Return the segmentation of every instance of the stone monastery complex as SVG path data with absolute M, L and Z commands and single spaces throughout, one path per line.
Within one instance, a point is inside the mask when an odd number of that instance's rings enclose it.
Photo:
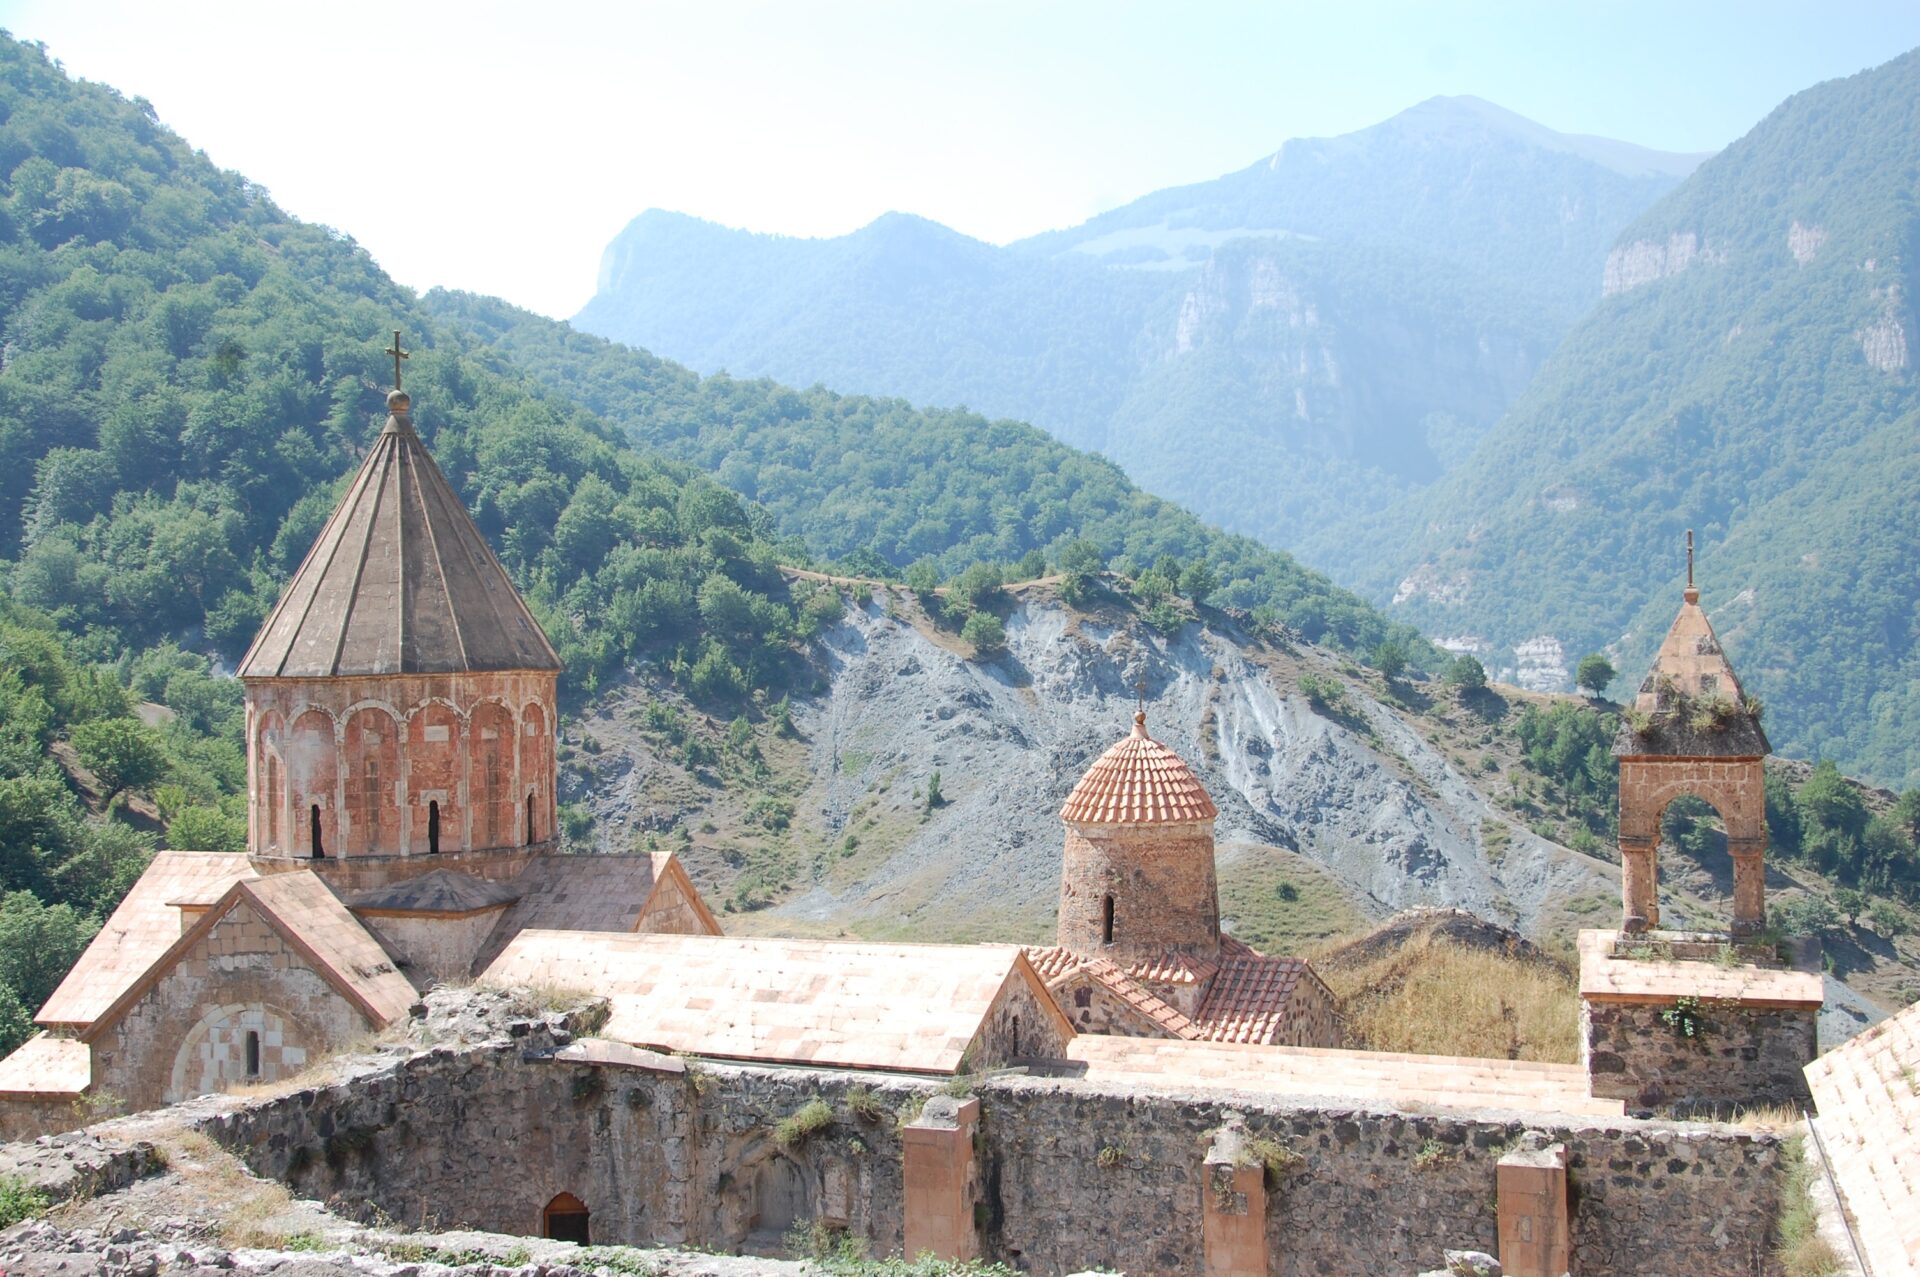
M 394 390 L 384 431 L 240 666 L 247 704 L 249 854 L 161 852 L 36 1018 L 43 1031 L 0 1065 L 0 1140 L 72 1128 L 93 1098 L 143 1110 L 291 1078 L 343 1045 L 427 1014 L 422 995 L 465 982 L 578 990 L 603 1001 L 594 1023 L 532 1030 L 511 1052 L 429 1052 L 365 1082 L 224 1103 L 206 1129 L 304 1195 L 371 1202 L 389 1215 L 576 1240 L 776 1252 L 787 1230 L 808 1223 L 862 1238 L 874 1252 L 993 1258 L 1044 1273 L 1108 1265 L 1133 1273 L 1411 1273 L 1459 1245 L 1497 1253 L 1508 1274 L 1766 1273 L 1790 1155 L 1778 1135 L 1716 1120 L 1763 1103 L 1815 1108 L 1822 1149 L 1876 1277 L 1920 1273 L 1920 1011 L 1910 1009 L 1816 1060 L 1819 953 L 1765 938 L 1763 735 L 1692 587 L 1619 733 L 1622 927 L 1579 936 L 1583 1063 L 1559 1065 L 1346 1051 L 1334 996 L 1306 961 L 1262 954 L 1221 933 L 1211 798 L 1187 764 L 1149 734 L 1144 711 L 1066 798 L 1057 937 L 1048 948 L 728 938 L 674 855 L 564 855 L 556 843 L 556 654 L 411 424 L 409 396 Z M 1656 894 L 1660 814 L 1681 793 L 1702 796 L 1724 817 L 1734 868 L 1734 913 L 1723 935 L 1661 931 Z M 824 1134 L 779 1135 L 779 1120 L 816 1103 L 828 1112 Z

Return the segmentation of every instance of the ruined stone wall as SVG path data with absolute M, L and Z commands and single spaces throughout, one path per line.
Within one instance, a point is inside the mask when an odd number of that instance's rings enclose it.
M 34 1139 L 44 1134 L 71 1129 L 81 1124 L 86 1119 L 78 1114 L 75 1100 L 71 1097 L 32 1097 L 9 1095 L 0 1098 L 0 1144 Z
M 114 1097 L 135 1111 L 248 1082 L 271 1081 L 297 1073 L 319 1052 L 370 1030 L 369 1022 L 243 899 L 93 1042 L 93 1094 Z M 257 1074 L 247 1073 L 247 1034 L 257 1034 Z
M 1583 998 L 1581 1016 L 1583 1058 L 1594 1095 L 1625 1100 L 1631 1108 L 1678 1109 L 1804 1103 L 1810 1096 L 1803 1068 L 1817 1056 L 1817 1007 L 1782 1008 L 1746 1005 L 1720 1000 L 1597 1001 Z
M 1532 1128 L 1569 1148 L 1575 1272 L 1690 1277 L 1771 1273 L 1769 1230 L 1777 1208 L 1782 1153 L 1774 1135 L 1720 1126 L 1589 1121 L 1567 1126 L 1512 1116 L 1407 1115 L 1095 1086 L 1015 1076 L 981 1085 L 978 1138 L 983 1254 L 1049 1274 L 1099 1266 L 1140 1273 L 1199 1273 L 1206 1149 L 1231 1109 L 1244 1115 L 1249 1134 L 1274 1140 L 1295 1158 L 1266 1195 L 1265 1226 L 1275 1275 L 1415 1271 L 1435 1265 L 1444 1247 L 1497 1248 L 1496 1167 L 1501 1152 Z M 899 1249 L 904 1233 L 903 1147 L 893 1111 L 931 1083 L 795 1069 L 740 1068 L 693 1063 L 686 1072 L 524 1060 L 520 1044 L 468 1052 L 433 1051 L 356 1085 L 309 1090 L 212 1119 L 211 1132 L 302 1193 L 409 1223 L 537 1232 L 542 1205 L 564 1191 L 588 1204 L 595 1241 L 667 1242 L 772 1253 L 791 1224 L 817 1218 L 866 1238 L 876 1255 Z M 777 1124 L 816 1098 L 831 1107 L 831 1123 L 789 1146 L 776 1139 Z

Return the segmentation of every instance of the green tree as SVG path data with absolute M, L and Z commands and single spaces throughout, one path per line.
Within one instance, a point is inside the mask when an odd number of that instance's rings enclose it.
M 1006 636 L 1001 621 L 991 613 L 982 611 L 970 614 L 961 631 L 961 638 L 971 646 L 977 656 L 986 656 L 1005 650 Z
M 1179 592 L 1197 604 L 1201 604 L 1219 588 L 1218 576 L 1205 560 L 1196 560 L 1184 569 L 1179 578 Z
M 0 985 L 12 990 L 30 1010 L 42 1006 L 99 928 L 99 923 L 66 904 L 46 905 L 28 891 L 10 891 L 0 901 Z
M 933 597 L 939 584 L 939 568 L 937 562 L 930 557 L 923 557 L 913 561 L 906 570 L 904 578 L 908 588 L 921 597 L 923 602 Z
M 1463 692 L 1473 692 L 1485 689 L 1487 685 L 1487 675 L 1481 662 L 1470 653 L 1462 653 L 1454 658 L 1447 666 L 1445 677 L 1448 682 Z
M 1908 928 L 1907 918 L 1899 909 L 1887 900 L 1875 900 L 1867 911 L 1868 923 L 1876 933 L 1891 939 L 1904 934 Z
M 1405 648 L 1397 641 L 1389 639 L 1381 642 L 1374 647 L 1370 657 L 1371 664 L 1390 682 L 1396 680 L 1405 672 L 1407 665 L 1407 656 Z
M 925 810 L 929 812 L 946 804 L 946 799 L 942 790 L 941 772 L 936 769 L 930 774 L 926 788 L 925 801 Z
M 1864 831 L 1867 819 L 1867 810 L 1857 788 L 1841 775 L 1836 764 L 1830 760 L 1823 760 L 1816 765 L 1811 777 L 1796 791 L 1796 802 L 1804 826 L 1809 830 L 1819 830 L 1842 835 L 1857 840 Z
M 1584 656 L 1578 664 L 1575 676 L 1576 685 L 1596 699 L 1602 696 L 1609 685 L 1618 676 L 1615 668 L 1604 655 L 1596 652 Z
M 1853 887 L 1838 887 L 1832 894 L 1832 902 L 1849 927 L 1857 927 L 1861 916 L 1867 909 L 1869 902 L 1865 893 Z
M 103 798 L 107 803 L 129 788 L 137 789 L 152 783 L 165 773 L 167 761 L 151 730 L 137 720 L 130 718 L 110 718 L 78 725 L 71 733 L 71 742 L 82 766 L 92 773 L 106 789 Z

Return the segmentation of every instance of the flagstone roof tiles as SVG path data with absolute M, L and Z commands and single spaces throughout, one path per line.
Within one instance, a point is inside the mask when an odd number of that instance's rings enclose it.
M 1920 1277 L 1920 1003 L 1916 1003 L 1813 1061 L 1804 1069 L 1819 1112 L 1817 1126 L 1874 1272 L 1879 1277 Z

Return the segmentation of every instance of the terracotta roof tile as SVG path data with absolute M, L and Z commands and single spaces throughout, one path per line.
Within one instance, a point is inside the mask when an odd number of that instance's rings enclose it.
M 1203 984 L 1214 976 L 1219 969 L 1219 965 L 1204 959 L 1169 949 L 1150 958 L 1138 960 L 1128 966 L 1125 971 L 1131 978 L 1154 984 L 1172 985 Z
M 1027 959 L 1051 990 L 1076 974 L 1083 974 L 1096 981 L 1146 1019 L 1174 1038 L 1197 1040 L 1203 1035 L 1191 1019 L 1177 1008 L 1160 998 L 1116 964 L 1107 959 L 1082 957 L 1062 948 L 1027 948 Z
M 1300 958 L 1267 956 L 1241 945 L 1223 950 L 1221 967 L 1194 1017 L 1203 1038 L 1224 1042 L 1265 1043 L 1272 1040 L 1301 981 L 1310 978 L 1308 964 Z
M 1136 715 L 1133 733 L 1114 744 L 1092 764 L 1066 800 L 1060 814 L 1064 821 L 1086 824 L 1149 824 L 1212 820 L 1218 811 L 1206 790 L 1184 761 L 1173 751 L 1146 734 L 1143 714 Z

